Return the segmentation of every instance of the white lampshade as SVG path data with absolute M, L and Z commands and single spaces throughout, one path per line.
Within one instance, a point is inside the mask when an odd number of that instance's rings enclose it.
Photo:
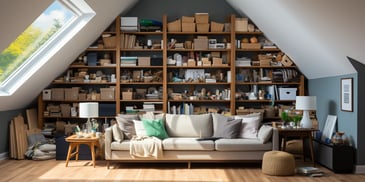
M 309 111 L 312 110 L 316 110 L 316 96 L 297 96 L 296 99 L 296 109 L 299 110 L 303 110 L 303 116 L 301 122 L 301 126 L 304 128 L 312 128 L 312 122 L 309 116 Z
M 84 103 L 79 103 L 79 117 L 82 118 L 89 118 L 98 117 L 99 115 L 99 113 L 98 108 L 99 110 L 98 102 L 82 102 Z
M 316 110 L 316 96 L 296 96 L 296 109 L 299 110 Z

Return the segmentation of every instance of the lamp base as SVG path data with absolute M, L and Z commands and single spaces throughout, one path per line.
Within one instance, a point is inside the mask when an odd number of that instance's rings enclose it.
M 305 110 L 303 111 L 303 115 L 302 119 L 300 123 L 301 123 L 301 127 L 304 128 L 312 128 L 312 121 L 309 116 L 309 111 Z

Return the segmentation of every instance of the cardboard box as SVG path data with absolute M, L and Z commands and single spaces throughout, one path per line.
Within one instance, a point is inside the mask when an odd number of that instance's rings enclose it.
M 222 64 L 222 58 L 213 57 L 213 66 L 221 66 Z
M 114 100 L 115 98 L 115 89 L 113 88 L 100 88 L 100 99 L 103 100 Z
M 102 37 L 103 41 L 104 48 L 116 48 L 116 38 L 115 36 L 105 37 L 104 36 Z
M 122 92 L 122 99 L 125 100 L 132 100 L 133 98 L 133 92 Z
M 138 57 L 138 66 L 150 66 L 151 62 L 151 58 L 149 57 Z
M 181 22 L 181 20 L 179 19 L 177 20 L 176 20 L 172 22 L 168 23 L 168 32 L 181 32 L 181 25 L 182 27 Z
M 51 90 L 52 96 L 52 100 L 61 100 L 61 101 L 65 99 L 64 88 L 52 88 Z
M 195 22 L 198 23 L 209 23 L 209 14 L 207 13 L 195 13 Z
M 235 31 L 240 31 L 247 32 L 248 30 L 248 18 L 236 18 L 235 23 Z
M 182 16 L 181 20 L 182 20 L 183 23 L 194 23 L 195 21 L 195 17 L 186 16 Z
M 241 43 L 241 49 L 260 49 L 261 48 L 261 44 L 259 43 Z
M 65 93 L 65 100 L 78 100 L 78 96 L 80 88 L 78 87 L 73 87 L 71 88 L 66 88 L 64 89 Z
M 87 96 L 86 98 L 86 93 L 79 93 L 79 95 L 78 99 L 81 101 L 86 100 Z
M 195 32 L 195 23 L 181 23 L 182 31 L 183 32 Z
M 196 66 L 196 61 L 193 59 L 189 59 L 187 64 L 189 65 L 187 66 Z
M 279 88 L 279 100 L 296 100 L 296 94 L 297 88 Z
M 71 115 L 71 106 L 68 104 L 60 104 L 61 109 L 61 113 L 62 117 L 70 117 Z
M 212 21 L 211 22 L 210 27 L 210 31 L 213 32 L 223 32 L 224 24 L 225 23 L 219 23 Z
M 42 93 L 42 99 L 45 100 L 51 100 L 52 96 L 51 98 L 52 91 L 51 93 L 51 89 L 44 89 Z
M 208 39 L 194 39 L 194 49 L 197 50 L 204 50 L 208 49 Z
M 197 32 L 209 32 L 209 23 L 196 23 L 196 28 Z

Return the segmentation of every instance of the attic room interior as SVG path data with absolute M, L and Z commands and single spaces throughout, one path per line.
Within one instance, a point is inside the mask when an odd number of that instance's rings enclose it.
M 129 0 L 44 0 L 39 2 L 15 0 L 0 1 L 1 40 L 0 45 L 0 166 L 4 181 L 76 181 L 249 181 L 314 180 L 310 176 L 317 176 L 324 181 L 365 181 L 365 143 L 360 140 L 365 137 L 364 113 L 358 110 L 365 104 L 364 87 L 359 84 L 365 81 L 365 53 L 361 48 L 365 38 L 362 34 L 365 30 L 363 22 L 365 4 L 362 0 L 302 1 L 279 0 L 275 1 L 251 0 L 155 0 L 151 1 Z M 43 26 L 51 28 L 53 34 L 41 34 Z M 27 43 L 32 51 L 22 48 Z M 28 37 L 20 37 L 28 31 Z

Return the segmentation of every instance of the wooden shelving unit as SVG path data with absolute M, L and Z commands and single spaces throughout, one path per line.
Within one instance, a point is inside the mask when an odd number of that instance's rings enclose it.
M 114 105 L 115 114 L 124 113 L 126 105 L 141 108 L 144 102 L 159 102 L 158 110 L 162 112 L 168 112 L 172 104 L 187 103 L 191 103 L 197 106 L 205 106 L 209 107 L 213 105 L 222 107 L 222 110 L 235 114 L 236 110 L 239 106 L 249 107 L 252 105 L 269 105 L 272 101 L 268 99 L 260 100 L 248 100 L 236 99 L 237 89 L 246 88 L 252 89 L 253 85 L 264 88 L 266 86 L 274 85 L 280 87 L 287 86 L 297 88 L 297 95 L 304 95 L 304 76 L 301 76 L 297 81 L 279 82 L 242 81 L 236 80 L 237 73 L 242 69 L 251 70 L 270 70 L 283 69 L 298 70 L 295 65 L 289 66 L 235 66 L 235 59 L 243 55 L 249 55 L 254 61 L 257 54 L 276 53 L 282 51 L 278 48 L 254 49 L 238 49 L 236 45 L 236 40 L 242 37 L 259 36 L 264 36 L 264 32 L 235 32 L 235 16 L 230 14 L 227 23 L 230 23 L 230 31 L 226 32 L 169 32 L 167 28 L 168 23 L 166 15 L 162 15 L 162 28 L 161 32 L 122 32 L 119 28 L 121 24 L 121 18 L 117 17 L 114 22 L 116 29 L 103 32 L 103 34 L 110 34 L 115 37 L 115 48 L 87 48 L 84 53 L 95 52 L 100 56 L 105 53 L 111 54 L 113 66 L 91 66 L 76 64 L 71 64 L 68 70 L 107 70 L 116 76 L 116 82 L 63 82 L 59 80 L 52 82 L 49 88 L 63 88 L 81 87 L 98 89 L 113 86 L 115 90 L 115 96 L 113 100 L 105 100 L 97 99 L 92 101 Z M 213 52 L 218 52 L 221 58 L 226 57 L 226 64 L 217 66 L 184 66 L 168 65 L 168 58 L 176 54 L 193 57 L 197 55 L 200 57 Z M 230 48 L 187 49 L 174 49 L 169 47 L 170 39 L 177 37 L 180 41 L 187 40 L 193 41 L 192 39 L 200 36 L 204 36 L 222 41 L 223 40 L 230 44 Z M 202 82 L 176 82 L 171 80 L 170 76 L 174 73 L 190 69 L 189 70 L 203 69 L 208 73 L 220 72 L 224 74 L 224 78 L 216 83 Z M 42 127 L 45 122 L 52 121 L 59 119 L 64 121 L 78 119 L 77 116 L 70 117 L 44 116 L 48 104 L 72 104 L 91 100 L 84 99 L 78 100 L 43 100 L 41 93 L 38 100 L 38 109 L 39 127 Z M 216 90 L 223 91 L 230 91 L 230 98 L 213 100 L 206 97 L 196 100 L 185 98 L 179 100 L 175 100 L 171 98 L 171 90 L 178 93 L 189 92 L 199 92 L 205 87 L 210 94 L 216 93 Z M 157 82 L 129 81 L 123 81 L 122 77 L 125 72 L 132 72 L 137 70 L 148 71 L 162 71 L 162 80 Z M 157 56 L 161 61 L 161 65 L 141 66 L 127 66 L 121 65 L 120 57 L 124 56 Z M 122 93 L 126 88 L 130 88 L 134 91 L 137 89 L 146 89 L 154 87 L 160 94 L 158 99 L 135 98 L 127 99 L 122 98 Z M 162 48 L 156 48 L 146 49 L 138 48 L 125 48 L 124 39 L 126 35 L 135 37 L 138 41 L 143 42 L 150 38 L 153 42 L 162 42 Z M 285 104 L 291 104 L 296 100 L 280 100 L 276 99 L 274 103 Z M 227 72 L 230 73 L 230 82 L 227 81 Z M 100 118 L 109 118 L 112 116 L 100 116 Z

